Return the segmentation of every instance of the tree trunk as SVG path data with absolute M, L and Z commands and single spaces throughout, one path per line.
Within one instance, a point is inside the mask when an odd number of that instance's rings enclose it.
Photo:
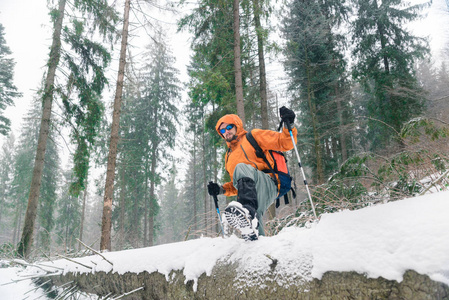
M 138 199 L 138 195 L 139 195 L 138 191 L 137 180 L 137 174 L 134 173 L 133 178 L 134 176 L 133 182 L 134 180 L 133 192 L 134 194 L 133 199 L 132 220 L 134 220 L 134 225 L 136 226 L 132 226 L 132 244 L 134 248 L 138 248 L 139 246 L 139 236 L 140 226 L 136 225 L 140 223 L 138 223 L 139 217 L 138 218 L 140 208 L 139 205 L 140 199 Z
M 156 164 L 157 158 L 157 150 L 158 144 L 156 143 L 153 148 L 152 151 L 151 174 L 150 192 L 149 213 L 149 219 L 148 230 L 149 234 L 148 241 L 148 246 L 153 246 L 154 236 L 154 219 L 155 211 L 153 203 L 154 203 L 155 197 Z
M 122 250 L 124 249 L 125 233 L 124 227 L 125 219 L 125 193 L 124 172 L 124 168 L 123 166 L 120 170 L 120 179 L 121 185 L 119 199 L 119 210 L 120 208 L 119 217 L 119 237 L 118 241 L 119 249 Z
M 196 131 L 196 126 L 194 126 L 194 131 L 193 129 L 194 134 L 194 138 L 193 157 L 193 203 L 193 215 L 194 213 L 193 220 L 193 224 L 194 230 L 196 233 L 197 223 L 197 202 L 196 189 L 197 185 L 196 166 L 196 136 L 197 138 Z
M 86 188 L 83 192 L 83 199 L 82 210 L 80 226 L 80 230 L 79 241 L 81 241 L 83 240 L 83 234 L 85 218 L 85 214 L 87 197 L 87 185 Z M 82 251 L 81 250 L 82 245 L 81 242 L 79 244 L 78 251 Z M 86 177 L 86 181 L 87 183 L 87 179 Z
M 149 173 L 147 160 L 145 163 L 145 173 L 144 200 L 144 246 L 149 246 L 148 231 L 149 220 L 148 217 L 149 213 L 149 209 L 148 190 L 148 173 Z
M 235 84 L 236 102 L 237 110 L 237 114 L 241 119 L 244 125 L 245 123 L 245 114 L 243 94 L 242 72 L 241 67 L 241 60 L 240 37 L 240 29 L 239 6 L 239 0 L 234 0 L 233 5 L 233 9 L 234 21 L 233 25 L 234 37 L 234 64 Z
M 336 98 L 337 110 L 339 121 L 339 130 L 341 149 L 342 159 L 342 163 L 344 163 L 348 158 L 348 154 L 346 142 L 346 135 L 344 126 L 343 111 L 341 105 L 341 99 L 338 90 L 337 86 L 336 89 Z
M 124 19 L 121 46 L 118 74 L 114 104 L 109 150 L 107 168 L 103 209 L 100 249 L 101 251 L 107 250 L 111 251 L 111 235 L 112 223 L 111 219 L 112 215 L 112 205 L 114 186 L 115 171 L 117 154 L 117 148 L 119 136 L 119 125 L 121 109 L 122 96 L 124 77 L 124 73 L 126 61 L 126 52 L 128 36 L 130 0 L 125 0 Z
M 320 184 L 324 182 L 324 169 L 323 165 L 320 139 L 318 131 L 318 123 L 316 113 L 316 109 L 315 105 L 312 100 L 314 97 L 314 93 L 311 84 L 310 80 L 311 76 L 310 72 L 310 68 L 307 49 L 304 49 L 305 53 L 306 62 L 307 82 L 307 98 L 310 112 L 312 120 L 312 124 L 314 139 L 314 150 L 316 157 L 316 175 L 318 183 Z
M 41 121 L 37 148 L 30 191 L 21 240 L 18 246 L 17 252 L 19 256 L 26 258 L 29 256 L 33 241 L 34 227 L 37 213 L 37 209 L 42 177 L 46 147 L 49 131 L 53 98 L 55 75 L 60 58 L 61 46 L 61 34 L 66 2 L 66 0 L 59 0 L 58 16 L 54 25 L 53 39 L 50 54 L 50 58 L 48 64 L 48 70 L 45 85 L 43 99 L 43 108 Z
M 148 232 L 148 246 L 153 246 L 154 240 L 154 222 L 155 212 L 154 203 L 156 198 L 155 193 L 156 172 L 158 156 L 159 138 L 160 137 L 153 137 L 151 153 L 150 178 L 150 197 L 149 201 Z M 154 108 L 154 122 L 158 127 L 159 117 L 158 112 L 158 108 L 157 103 Z
M 261 25 L 260 16 L 261 8 L 258 0 L 253 0 L 254 15 L 254 19 L 257 38 L 258 49 L 259 71 L 259 79 L 260 93 L 261 109 L 262 125 L 262 129 L 269 129 L 268 114 L 268 103 L 267 90 L 266 73 L 264 55 L 264 43 L 262 31 L 263 29 Z
M 206 155 L 205 134 L 205 130 L 203 129 L 201 134 L 202 140 L 202 149 L 203 157 L 202 161 L 203 177 L 203 189 L 204 215 L 204 219 L 205 224 L 204 226 L 205 230 L 205 234 L 207 237 L 208 229 L 208 223 L 207 219 L 208 215 L 208 208 L 207 204 L 208 200 L 207 186 L 206 169 L 207 169 L 206 164 Z M 203 109 L 202 120 L 202 124 L 205 124 L 204 115 L 204 107 Z

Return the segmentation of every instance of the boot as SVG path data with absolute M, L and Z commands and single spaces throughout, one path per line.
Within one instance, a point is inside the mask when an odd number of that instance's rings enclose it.
M 250 241 L 258 239 L 258 223 L 256 215 L 256 211 L 258 206 L 257 201 L 257 193 L 254 182 L 251 178 L 245 177 L 238 180 L 238 191 L 237 202 L 233 201 L 228 205 L 223 214 L 224 225 L 229 236 L 229 227 L 239 232 L 244 239 Z

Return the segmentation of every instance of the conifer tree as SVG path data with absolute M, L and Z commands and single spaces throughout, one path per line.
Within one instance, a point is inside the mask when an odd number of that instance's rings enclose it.
M 179 87 L 178 71 L 174 67 L 175 58 L 163 37 L 164 33 L 160 31 L 152 44 L 148 46 L 147 51 L 142 58 L 144 62 L 142 67 L 135 74 L 129 71 L 135 67 L 129 67 L 123 98 L 122 126 L 120 130 L 121 140 L 119 144 L 118 181 L 119 209 L 113 212 L 121 239 L 120 244 L 125 243 L 135 247 L 139 245 L 148 246 L 154 243 L 156 224 L 154 220 L 159 211 L 156 190 L 162 179 L 161 174 L 162 163 L 172 158 L 169 150 L 174 148 L 178 115 Z
M 14 160 L 14 150 L 15 138 L 13 133 L 11 133 L 5 143 L 3 144 L 0 155 L 0 233 L 2 236 L 6 236 L 5 231 L 6 228 L 10 228 L 7 218 L 11 215 L 10 212 L 11 208 L 9 204 L 11 192 L 12 170 L 11 166 L 13 166 Z
M 65 110 L 65 120 L 69 122 L 74 120 L 79 125 L 72 134 L 73 140 L 77 145 L 75 157 L 75 172 L 78 185 L 72 190 L 75 194 L 84 188 L 83 184 L 87 171 L 86 163 L 87 149 L 97 131 L 101 117 L 101 106 L 97 100 L 106 83 L 104 69 L 110 61 L 110 56 L 107 50 L 100 44 L 93 41 L 87 37 L 91 33 L 98 32 L 102 36 L 112 38 L 115 31 L 114 25 L 117 19 L 116 13 L 108 4 L 106 0 L 96 1 L 82 0 L 69 3 L 65 0 L 58 0 L 58 7 L 51 11 L 53 26 L 52 42 L 42 96 L 42 113 L 32 178 L 22 235 L 17 251 L 18 255 L 26 258 L 30 253 L 33 240 L 40 188 L 42 183 L 42 178 L 47 141 L 50 128 L 53 101 L 59 93 Z M 61 62 L 68 68 L 69 72 L 56 73 Z M 68 9 L 75 14 L 68 14 L 70 20 L 65 27 L 64 22 Z M 66 86 L 56 84 L 56 78 L 60 78 L 61 82 L 65 82 Z M 82 14 L 86 17 L 82 19 L 76 18 L 76 14 Z M 62 80 L 67 73 L 66 80 Z
M 117 154 L 117 149 L 119 134 L 119 128 L 123 89 L 128 39 L 130 3 L 130 0 L 126 0 L 124 5 L 123 26 L 121 39 L 121 43 L 119 64 L 114 102 L 109 148 L 106 177 L 105 185 L 103 210 L 101 232 L 100 250 L 104 251 L 111 250 L 112 209 L 115 174 Z
M 57 241 L 59 245 L 64 246 L 64 250 L 67 252 L 75 251 L 77 243 L 76 239 L 79 235 L 81 214 L 81 205 L 78 196 L 74 196 L 70 191 L 70 187 L 73 180 L 73 170 L 69 169 L 63 172 L 63 180 L 62 191 L 58 203 L 58 216 L 56 222 L 56 233 L 58 237 Z
M 415 37 L 406 26 L 410 22 L 420 17 L 420 11 L 426 4 L 408 6 L 399 0 L 388 0 L 384 1 L 372 0 L 358 0 L 354 2 L 356 7 L 356 17 L 352 24 L 353 32 L 352 42 L 355 46 L 353 54 L 356 59 L 356 63 L 353 68 L 353 75 L 361 84 L 369 98 L 365 114 L 369 119 L 367 128 L 371 149 L 378 149 L 390 144 L 396 133 L 400 131 L 402 124 L 423 112 L 425 100 L 422 90 L 417 82 L 414 67 L 414 63 L 425 56 L 429 50 L 426 42 L 423 38 Z
M 148 139 L 149 145 L 149 150 L 147 174 L 149 175 L 146 182 L 149 182 L 149 206 L 148 241 L 149 245 L 153 245 L 154 235 L 154 217 L 158 211 L 158 205 L 156 199 L 156 186 L 159 182 L 158 165 L 163 162 L 163 158 L 170 158 L 169 149 L 174 149 L 175 143 L 176 129 L 175 125 L 178 121 L 178 110 L 177 106 L 180 96 L 180 89 L 178 76 L 179 72 L 174 66 L 175 59 L 172 54 L 172 52 L 163 38 L 164 35 L 162 31 L 155 42 L 149 48 L 148 63 L 144 67 L 143 71 L 142 84 L 143 87 L 141 100 L 142 106 L 147 108 L 144 114 L 140 115 L 141 125 L 145 124 L 145 135 Z
M 298 111 L 298 127 L 301 132 L 300 137 L 300 142 L 307 146 L 301 148 L 306 151 L 304 156 L 306 164 L 312 166 L 314 182 L 323 183 L 327 174 L 332 173 L 347 156 L 346 144 L 348 140 L 344 133 L 343 127 L 349 123 L 351 119 L 349 88 L 345 73 L 346 63 L 343 58 L 341 43 L 342 37 L 333 32 L 347 13 L 344 2 L 330 1 L 304 1 L 298 0 L 290 3 L 288 16 L 284 20 L 283 32 L 287 41 L 285 52 L 287 58 L 284 65 L 290 77 L 289 89 L 292 93 L 292 108 Z
M 14 69 L 15 63 L 13 59 L 7 57 L 12 54 L 10 49 L 7 45 L 4 35 L 4 28 L 2 24 L 0 24 L 0 134 L 5 135 L 9 132 L 10 128 L 10 122 L 9 118 L 3 115 L 3 111 L 9 106 L 13 105 L 14 98 L 21 96 L 21 94 L 17 92 L 17 87 L 13 84 Z
M 158 236 L 159 243 L 163 243 L 178 242 L 183 240 L 183 234 L 185 230 L 185 225 L 184 220 L 187 208 L 181 200 L 180 194 L 175 184 L 178 180 L 176 164 L 174 161 L 171 167 L 169 178 L 163 188 L 163 195 L 161 201 L 161 210 L 158 219 L 160 222 L 161 232 Z
M 188 69 L 190 78 L 189 87 L 189 95 L 192 100 L 218 105 L 208 127 L 212 130 L 218 117 L 226 113 L 237 113 L 236 93 L 243 94 L 238 96 L 242 103 L 246 93 L 248 76 L 249 71 L 244 63 L 248 54 L 247 40 L 239 32 L 240 51 L 236 52 L 242 57 L 238 60 L 241 64 L 241 79 L 242 89 L 236 86 L 240 80 L 236 80 L 234 63 L 236 63 L 234 49 L 235 42 L 234 31 L 234 9 L 238 11 L 238 2 L 223 2 L 212 0 L 204 0 L 199 3 L 198 8 L 194 9 L 192 13 L 181 19 L 178 24 L 180 29 L 187 30 L 192 33 L 194 38 L 191 47 L 194 53 Z M 243 114 L 244 108 L 239 103 L 239 114 Z
M 41 105 L 38 100 L 40 98 L 36 98 L 23 123 L 15 151 L 15 155 L 13 173 L 13 180 L 11 185 L 12 193 L 12 205 L 15 209 L 14 214 L 14 225 L 15 231 L 13 237 L 15 243 L 19 232 L 15 232 L 22 226 L 22 222 L 31 183 L 33 166 L 33 160 L 37 143 L 38 143 L 39 120 Z M 50 246 L 50 233 L 52 232 L 55 220 L 54 215 L 54 208 L 57 198 L 56 191 L 58 186 L 59 160 L 59 156 L 57 150 L 55 134 L 53 130 L 49 133 L 49 138 L 47 142 L 47 150 L 45 156 L 45 162 L 43 170 L 42 182 L 39 195 L 39 205 L 37 210 L 39 234 L 36 242 L 44 251 L 48 251 Z

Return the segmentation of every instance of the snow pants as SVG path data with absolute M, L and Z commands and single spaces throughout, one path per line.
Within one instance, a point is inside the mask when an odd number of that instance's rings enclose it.
M 233 176 L 233 184 L 236 189 L 238 189 L 238 183 L 239 179 L 247 177 L 254 181 L 257 193 L 257 217 L 259 224 L 259 235 L 265 235 L 263 227 L 262 219 L 265 212 L 268 208 L 274 201 L 278 193 L 277 187 L 275 183 L 270 175 L 256 169 L 250 165 L 242 163 L 236 165 Z

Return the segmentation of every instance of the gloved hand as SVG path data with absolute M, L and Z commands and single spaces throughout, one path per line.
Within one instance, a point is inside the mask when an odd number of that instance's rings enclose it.
M 209 195 L 214 196 L 218 196 L 216 195 L 222 194 L 224 193 L 224 189 L 216 183 L 210 181 L 208 185 L 207 186 Z
M 292 125 L 294 122 L 295 118 L 295 114 L 292 110 L 287 108 L 284 106 L 282 106 L 279 110 L 281 119 L 284 123 Z

